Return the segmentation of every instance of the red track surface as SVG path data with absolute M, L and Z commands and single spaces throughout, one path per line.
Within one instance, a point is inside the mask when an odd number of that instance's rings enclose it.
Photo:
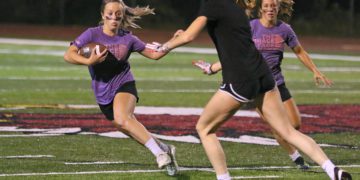
M 0 122 L 0 126 L 15 126 L 21 128 L 46 128 L 81 127 L 83 132 L 95 132 L 99 133 L 104 132 L 116 131 L 111 122 L 104 119 L 103 115 L 99 114 L 0 114 L 0 119 L 4 120 Z M 356 105 L 310 105 L 298 107 L 302 113 L 316 115 L 319 117 L 307 117 L 302 119 L 302 124 L 301 131 L 305 133 L 326 133 L 349 132 L 360 132 L 360 106 Z M 144 124 L 152 133 L 177 136 L 182 135 L 196 135 L 195 126 L 198 116 L 193 115 L 185 116 L 161 115 L 137 115 L 138 120 Z M 219 130 L 218 135 L 224 137 L 237 137 L 243 134 L 252 134 L 262 132 L 269 132 L 268 125 L 258 118 L 240 117 L 234 117 L 223 125 Z

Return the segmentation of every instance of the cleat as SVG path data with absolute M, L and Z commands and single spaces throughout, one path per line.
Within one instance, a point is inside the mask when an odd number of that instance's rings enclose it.
M 167 166 L 166 164 L 166 170 L 168 175 L 171 176 L 175 176 L 177 174 L 178 170 L 178 166 L 175 155 L 176 151 L 176 150 L 175 146 L 171 145 L 168 145 L 169 149 L 168 154 L 169 155 L 171 159 L 171 164 L 170 162 Z
M 334 180 L 352 180 L 352 176 L 350 175 L 351 174 L 337 167 L 335 167 L 334 170 L 334 176 L 335 174 Z
M 164 152 L 164 153 L 159 154 L 156 158 L 157 163 L 159 168 L 162 169 L 166 166 L 170 164 L 171 162 L 171 157 L 167 154 L 169 153 Z
M 294 162 L 296 165 L 298 169 L 302 170 L 306 170 L 310 169 L 309 163 L 308 165 L 304 160 L 303 157 L 302 158 L 301 156 L 297 158 Z

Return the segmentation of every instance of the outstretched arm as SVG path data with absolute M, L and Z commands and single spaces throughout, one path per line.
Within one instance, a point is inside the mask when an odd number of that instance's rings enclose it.
M 169 52 L 167 51 L 158 51 L 159 48 L 163 45 L 157 42 L 153 42 L 151 43 L 147 43 L 145 48 L 140 54 L 150 59 L 157 60 L 161 59 L 164 56 Z M 175 32 L 171 40 L 175 39 L 176 38 L 181 34 L 183 33 L 183 30 L 177 30 L 179 31 Z
M 161 52 L 168 52 L 173 49 L 179 46 L 181 46 L 190 42 L 194 40 L 199 34 L 205 26 L 207 22 L 207 18 L 204 16 L 200 16 L 196 18 L 192 23 L 185 31 L 181 33 L 175 38 L 170 39 L 169 41 L 163 44 L 156 49 L 156 51 Z
M 301 45 L 298 45 L 291 49 L 293 50 L 293 51 L 303 64 L 314 74 L 313 77 L 316 85 L 318 86 L 322 84 L 326 86 L 330 86 L 334 83 L 323 74 L 320 71 L 316 66 L 308 54 Z

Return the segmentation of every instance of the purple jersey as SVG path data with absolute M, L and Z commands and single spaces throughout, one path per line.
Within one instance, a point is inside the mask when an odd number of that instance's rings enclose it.
M 276 81 L 277 85 L 285 84 L 284 77 L 281 72 L 281 63 L 283 58 L 283 54 L 285 46 L 285 42 L 290 48 L 293 48 L 299 44 L 298 40 L 295 33 L 289 25 L 281 21 L 278 21 L 277 25 L 271 28 L 266 28 L 261 24 L 259 19 L 255 19 L 250 22 L 252 33 L 252 37 L 255 44 L 258 50 L 259 50 L 269 66 Z
M 140 40 L 129 32 L 124 30 L 119 30 L 119 32 L 116 36 L 112 37 L 105 34 L 104 35 L 102 26 L 97 27 L 89 28 L 78 37 L 72 44 L 79 48 L 80 48 L 89 43 L 94 42 L 102 44 L 106 46 L 109 52 L 105 60 L 105 61 L 95 65 L 89 66 L 89 70 L 92 80 L 92 87 L 98 104 L 106 105 L 112 102 L 115 96 L 116 90 L 120 87 L 125 83 L 130 81 L 134 81 L 134 78 L 130 70 L 130 66 L 128 60 L 131 52 L 142 52 L 145 48 L 145 43 Z

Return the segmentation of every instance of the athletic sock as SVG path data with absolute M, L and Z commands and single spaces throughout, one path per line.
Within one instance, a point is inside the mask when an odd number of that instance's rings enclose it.
M 217 175 L 217 180 L 231 180 L 230 174 L 228 172 L 226 173 L 221 175 Z
M 155 138 L 151 138 L 145 143 L 145 147 L 147 147 L 152 153 L 153 154 L 157 157 L 160 154 L 165 152 L 159 147 L 159 146 L 154 139 Z
M 334 171 L 335 165 L 329 160 L 325 161 L 321 166 L 322 168 L 327 174 L 330 178 L 330 179 L 334 179 Z
M 294 160 L 294 163 L 296 159 L 302 156 L 301 155 L 297 150 L 293 153 L 294 154 L 289 155 L 293 162 Z

